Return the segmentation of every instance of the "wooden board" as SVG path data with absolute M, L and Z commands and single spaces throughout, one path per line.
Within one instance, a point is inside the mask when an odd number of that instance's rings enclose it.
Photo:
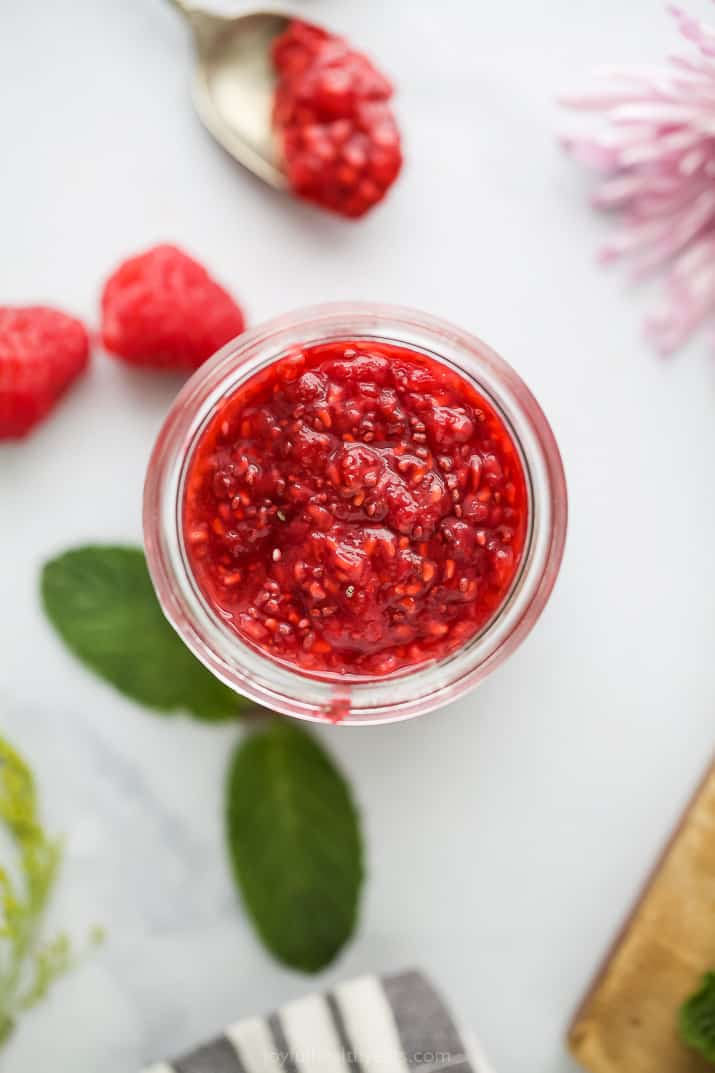
M 664 852 L 648 884 L 573 1021 L 568 1036 L 569 1049 L 577 1061 L 591 1073 L 713 1073 L 713 1068 L 680 1044 L 677 1031 L 677 1011 L 708 970 L 715 969 L 715 764 L 706 776 Z

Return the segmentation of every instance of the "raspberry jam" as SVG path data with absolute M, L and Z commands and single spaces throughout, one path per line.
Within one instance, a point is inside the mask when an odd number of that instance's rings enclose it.
M 394 88 L 364 55 L 352 49 L 345 40 L 295 18 L 273 42 L 272 55 L 278 79 L 273 112 L 273 119 L 289 184 L 294 193 L 329 210 L 354 219 L 361 216 L 382 200 L 402 168 L 401 137 L 389 104 Z
M 374 679 L 449 655 L 479 633 L 504 603 L 520 566 L 529 522 L 529 502 L 523 462 L 507 427 L 492 405 L 465 378 L 433 358 L 395 344 L 345 340 L 296 348 L 254 375 L 218 405 L 200 436 L 188 464 L 182 512 L 184 543 L 189 565 L 205 598 L 222 620 L 248 644 L 279 661 L 309 674 L 329 673 Z

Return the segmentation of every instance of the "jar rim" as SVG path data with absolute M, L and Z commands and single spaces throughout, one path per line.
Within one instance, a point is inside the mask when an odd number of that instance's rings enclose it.
M 150 460 L 144 491 L 144 533 L 149 570 L 164 613 L 189 648 L 222 682 L 255 702 L 285 714 L 314 722 L 331 718 L 345 725 L 385 723 L 410 718 L 438 707 L 468 691 L 501 663 L 529 633 L 549 598 L 559 571 L 565 542 L 568 508 L 563 464 L 551 427 L 534 396 L 512 367 L 483 341 L 443 320 L 412 309 L 373 303 L 329 303 L 298 310 L 268 321 L 234 339 L 198 369 L 178 394 L 159 434 Z M 199 438 L 220 400 L 233 393 L 240 384 L 284 355 L 292 347 L 346 339 L 373 340 L 411 348 L 454 370 L 490 400 L 506 425 L 520 455 L 529 495 L 528 530 L 521 561 L 509 591 L 489 623 L 455 652 L 381 678 L 311 674 L 290 666 L 247 644 L 215 614 L 198 585 L 186 556 L 181 519 L 186 468 Z

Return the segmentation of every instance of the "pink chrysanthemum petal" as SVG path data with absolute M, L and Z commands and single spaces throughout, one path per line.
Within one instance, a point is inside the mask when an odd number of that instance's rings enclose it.
M 670 10 L 676 19 L 680 32 L 685 38 L 698 46 L 705 56 L 715 56 L 715 31 L 690 15 L 684 10 L 676 6 L 671 6 Z
M 634 276 L 639 277 L 670 264 L 662 306 L 647 321 L 647 334 L 664 353 L 679 347 L 694 329 L 709 318 L 715 320 L 715 30 L 695 19 L 679 6 L 670 8 L 680 32 L 698 50 L 688 56 L 670 56 L 667 67 L 604 68 L 599 82 L 592 91 L 564 96 L 561 101 L 571 108 L 600 114 L 605 129 L 595 134 L 564 137 L 563 146 L 577 159 L 604 176 L 592 199 L 597 207 L 621 215 L 623 224 L 599 253 L 603 262 L 630 257 Z

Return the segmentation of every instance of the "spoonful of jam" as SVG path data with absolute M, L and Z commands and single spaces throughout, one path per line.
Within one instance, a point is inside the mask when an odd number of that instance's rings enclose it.
M 170 0 L 187 19 L 194 36 L 196 56 L 193 97 L 198 114 L 209 131 L 234 158 L 266 182 L 349 218 L 362 216 L 383 198 L 401 170 L 402 160 L 400 134 L 389 104 L 394 88 L 364 54 L 355 51 L 345 40 L 305 21 L 268 11 L 231 16 L 210 13 L 194 6 L 189 0 Z

